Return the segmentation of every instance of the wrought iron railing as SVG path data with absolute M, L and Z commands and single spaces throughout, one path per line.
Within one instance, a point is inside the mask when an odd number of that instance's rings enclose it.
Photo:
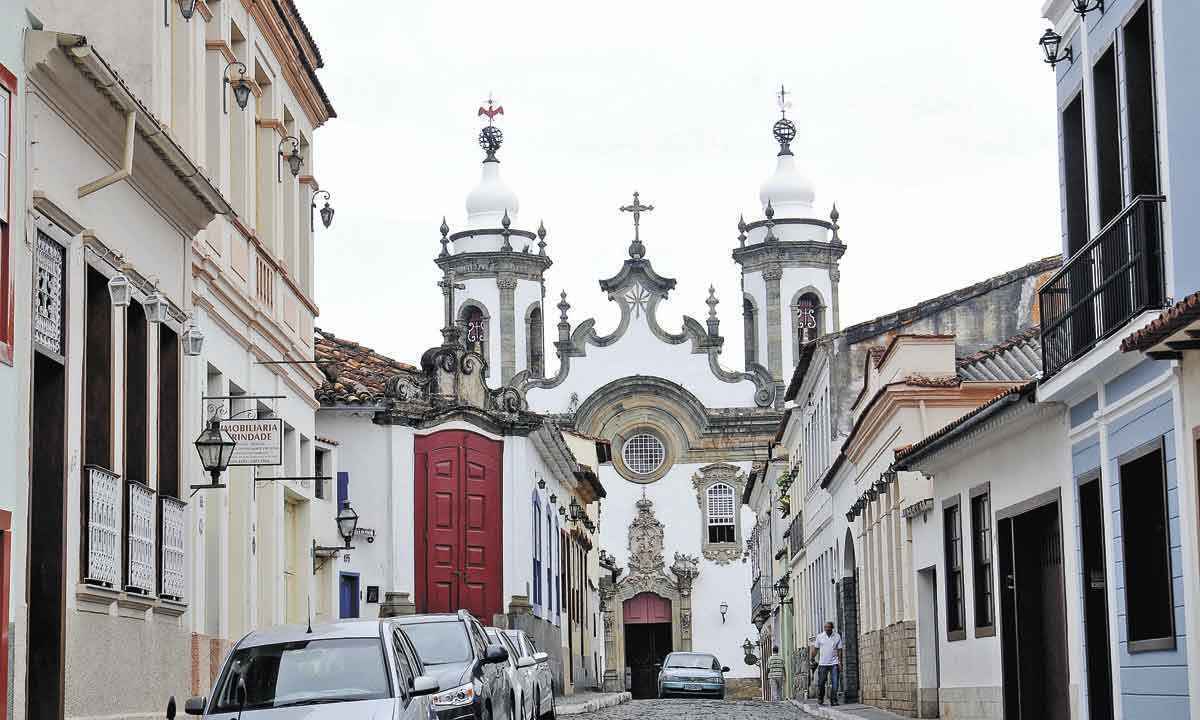
M 1111 336 L 1138 314 L 1164 304 L 1165 292 L 1162 240 L 1162 209 L 1165 195 L 1142 195 L 1137 197 L 1086 245 L 1065 262 L 1063 266 L 1039 291 L 1044 379 L 1048 378 L 1085 354 L 1101 340 Z
M 185 503 L 173 497 L 164 496 L 160 498 L 160 532 L 161 544 L 160 597 L 178 601 L 183 600 L 185 589 L 184 547 L 185 525 Z
M 769 614 L 774 602 L 775 595 L 772 580 L 769 575 L 760 575 L 754 582 L 751 589 L 751 611 L 752 619 L 759 619 Z
M 101 467 L 88 465 L 84 469 L 87 492 L 87 570 L 84 582 L 116 589 L 120 581 L 121 553 L 120 543 L 122 494 L 120 477 Z
M 789 553 L 789 559 L 794 557 L 804 548 L 803 525 L 802 519 L 803 517 L 803 512 L 797 512 L 795 516 L 792 520 L 788 531 Z
M 155 589 L 155 551 L 156 497 L 155 491 L 144 485 L 132 481 L 127 484 L 128 490 L 128 571 L 126 590 L 145 595 L 151 595 Z

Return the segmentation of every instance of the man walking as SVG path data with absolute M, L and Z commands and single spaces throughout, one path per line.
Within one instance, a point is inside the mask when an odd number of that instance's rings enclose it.
M 824 631 L 816 636 L 809 657 L 817 661 L 817 695 L 818 705 L 823 704 L 826 682 L 829 681 L 831 686 L 830 699 L 830 706 L 836 706 L 839 680 L 839 669 L 842 661 L 843 641 L 839 633 L 834 631 L 834 626 L 832 622 L 825 622 Z
M 771 654 L 767 662 L 767 673 L 770 689 L 770 700 L 779 701 L 783 700 L 783 687 L 786 674 L 784 661 L 779 652 L 778 646 L 773 646 Z

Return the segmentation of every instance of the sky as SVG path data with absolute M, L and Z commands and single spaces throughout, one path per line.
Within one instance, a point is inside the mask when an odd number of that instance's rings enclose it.
M 1060 251 L 1054 80 L 1036 42 L 1047 24 L 1040 16 L 1040 0 L 970 3 L 959 0 L 835 0 L 574 3 L 557 1 L 297 0 L 326 61 L 319 75 L 338 114 L 315 135 L 315 177 L 332 194 L 335 222 L 316 236 L 318 327 L 408 363 L 439 341 L 442 313 L 436 258 L 443 214 L 453 229 L 464 224 L 464 198 L 480 177 L 477 109 L 491 92 L 504 108 L 501 173 L 521 201 L 517 227 L 533 230 L 542 219 L 548 231 L 547 305 L 567 290 L 572 324 L 595 316 L 600 335 L 614 329 L 620 312 L 599 289 L 598 279 L 617 274 L 632 238 L 631 218 L 617 209 L 637 191 L 657 208 L 642 217 L 642 237 L 656 272 L 679 281 L 659 317 L 666 330 L 678 330 L 682 314 L 704 319 L 708 285 L 716 287 L 727 368 L 742 367 L 739 268 L 732 260 L 738 216 L 761 217 L 757 188 L 773 171 L 778 146 L 771 135 L 780 83 L 791 92 L 797 166 L 812 179 L 822 215 L 836 201 L 846 252 L 841 264 L 841 322 L 845 326 L 899 309 Z M 548 338 L 558 312 L 547 307 Z

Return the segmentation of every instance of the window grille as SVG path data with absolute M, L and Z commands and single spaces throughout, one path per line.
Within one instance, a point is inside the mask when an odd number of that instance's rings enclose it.
M 707 491 L 707 512 L 709 543 L 731 543 L 736 541 L 734 529 L 735 512 L 734 491 L 732 487 L 724 483 L 718 483 L 711 486 Z
M 36 255 L 36 269 L 34 301 L 33 334 L 35 343 L 43 349 L 55 355 L 64 355 L 63 304 L 65 268 L 65 255 L 63 247 L 39 230 L 37 234 Z
M 185 503 L 177 499 L 164 496 L 160 498 L 161 508 L 161 585 L 160 596 L 175 600 L 182 600 L 184 596 L 184 567 Z
M 116 588 L 118 581 L 118 569 L 120 565 L 119 529 L 121 500 L 119 479 L 115 474 L 98 467 L 90 466 L 84 471 L 88 473 L 88 561 L 87 582 Z
M 639 474 L 649 474 L 660 468 L 665 460 L 666 452 L 662 442 L 655 436 L 644 433 L 640 433 L 630 438 L 623 447 L 623 459 L 626 466 L 633 472 Z
M 155 585 L 155 543 L 154 539 L 155 521 L 155 492 L 146 486 L 131 481 L 128 485 L 128 573 L 127 590 L 148 595 L 153 593 Z

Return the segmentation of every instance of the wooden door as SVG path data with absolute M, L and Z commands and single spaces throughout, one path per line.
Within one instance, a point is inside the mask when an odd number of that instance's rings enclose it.
M 417 604 L 419 612 L 450 612 L 465 608 L 477 617 L 487 620 L 503 610 L 502 581 L 502 443 L 467 431 L 442 431 L 416 439 L 416 558 Z
M 339 587 L 339 613 L 341 619 L 359 618 L 359 575 L 351 573 L 341 573 Z

